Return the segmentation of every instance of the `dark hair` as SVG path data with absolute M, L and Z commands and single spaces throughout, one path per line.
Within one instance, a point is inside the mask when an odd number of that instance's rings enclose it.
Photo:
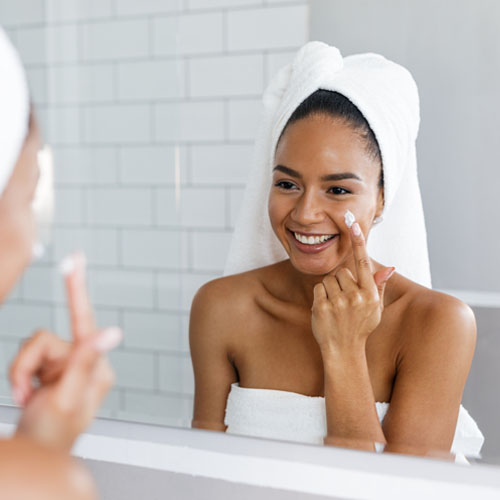
M 370 155 L 380 163 L 381 167 L 381 171 L 379 181 L 379 187 L 383 187 L 384 183 L 381 152 L 376 137 L 367 120 L 360 111 L 350 100 L 340 93 L 333 91 L 319 89 L 306 98 L 295 110 L 292 114 L 280 135 L 280 139 L 288 126 L 299 120 L 312 115 L 327 115 L 333 118 L 339 118 L 347 123 L 359 134 L 365 142 L 367 151 Z

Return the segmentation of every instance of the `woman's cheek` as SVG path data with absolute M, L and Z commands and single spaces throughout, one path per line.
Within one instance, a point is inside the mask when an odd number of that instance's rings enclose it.
M 272 227 L 275 232 L 280 225 L 284 218 L 286 214 L 286 208 L 284 203 L 280 203 L 277 201 L 275 196 L 271 194 L 269 199 L 268 208 L 268 212 Z
M 34 226 L 33 217 L 29 218 L 26 214 L 18 214 L 14 217 L 4 220 L 0 232 L 0 240 L 3 242 L 0 257 L 0 273 L 3 278 L 0 287 L 0 303 L 4 301 L 21 276 L 27 266 L 31 264 L 34 238 Z
M 20 260 L 22 259 L 21 266 L 26 267 L 31 263 L 33 255 L 33 249 L 36 239 L 36 226 L 34 214 L 30 206 L 24 213 L 22 218 L 19 222 L 18 229 L 19 227 L 19 250 Z

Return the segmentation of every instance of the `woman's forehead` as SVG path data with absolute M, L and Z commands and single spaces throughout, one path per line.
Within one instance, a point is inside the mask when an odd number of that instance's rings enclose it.
M 380 164 L 368 153 L 365 141 L 358 132 L 342 120 L 328 117 L 309 117 L 290 124 L 282 135 L 276 150 L 274 165 L 280 164 L 301 172 L 304 176 L 311 175 L 321 177 L 329 173 L 350 171 L 356 173 L 360 178 L 367 179 L 379 175 Z

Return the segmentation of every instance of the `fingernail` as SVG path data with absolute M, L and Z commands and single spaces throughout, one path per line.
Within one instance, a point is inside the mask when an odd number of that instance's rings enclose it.
M 73 272 L 75 268 L 75 262 L 72 254 L 64 258 L 61 262 L 59 266 L 59 271 L 65 276 L 67 276 Z
M 74 253 L 74 258 L 76 265 L 82 269 L 85 269 L 86 267 L 87 262 L 86 261 L 86 257 L 83 251 L 78 251 Z
M 35 242 L 32 248 L 32 259 L 35 260 L 40 259 L 45 253 L 45 246 L 40 242 Z
M 353 234 L 356 236 L 360 236 L 361 232 L 361 230 L 359 225 L 356 221 L 352 226 Z
M 392 269 L 392 270 L 388 276 L 387 279 L 388 280 L 392 277 L 396 270 L 394 266 Z
M 110 327 L 102 331 L 94 342 L 94 347 L 97 351 L 102 352 L 107 352 L 115 348 L 121 341 L 123 337 L 123 334 L 121 329 L 117 327 Z
M 85 254 L 81 251 L 77 251 L 65 257 L 61 262 L 59 266 L 60 272 L 65 276 L 73 273 L 77 268 L 84 269 L 86 265 L 86 259 Z

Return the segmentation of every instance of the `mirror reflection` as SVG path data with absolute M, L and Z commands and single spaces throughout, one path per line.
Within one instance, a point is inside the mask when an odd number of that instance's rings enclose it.
M 53 0 L 38 9 L 0 0 L 1 21 L 25 65 L 35 112 L 54 159 L 55 208 L 50 240 L 43 256 L 33 263 L 1 308 L 2 404 L 12 404 L 6 370 L 23 340 L 42 325 L 69 340 L 71 329 L 59 263 L 71 251 L 82 248 L 87 258 L 89 291 L 99 326 L 121 326 L 125 340 L 109 357 L 117 379 L 99 414 L 104 417 L 204 429 L 275 439 L 442 458 L 462 463 L 482 457 L 496 464 L 500 445 L 495 419 L 499 412 L 484 389 L 496 374 L 495 333 L 500 322 L 494 264 L 499 239 L 477 220 L 487 220 L 497 205 L 493 181 L 479 187 L 478 177 L 489 178 L 496 153 L 493 130 L 500 111 L 495 93 L 498 72 L 481 53 L 481 46 L 496 55 L 500 49 L 494 30 L 495 4 L 477 6 L 470 1 L 432 4 L 383 0 L 375 8 L 362 1 L 237 2 L 192 0 L 159 6 L 138 2 L 65 3 Z M 468 56 L 469 72 L 455 52 L 457 31 Z M 414 19 L 427 16 L 429 34 L 419 33 Z M 484 255 L 478 249 L 478 241 L 485 241 Z M 471 164 L 479 174 L 471 180 Z
M 196 294 L 191 311 L 190 339 L 196 386 L 193 425 L 234 433 L 336 445 L 360 440 L 361 450 L 367 441 L 386 443 L 386 450 L 404 450 L 404 446 L 454 452 L 461 461 L 470 444 L 466 438 L 454 437 L 472 433 L 471 439 L 483 439 L 478 427 L 460 403 L 475 346 L 475 322 L 471 308 L 453 297 L 431 290 L 423 213 L 416 173 L 415 142 L 419 124 L 418 94 L 412 76 L 402 67 L 374 53 L 343 58 L 338 50 L 321 42 L 310 42 L 301 48 L 291 63 L 272 80 L 264 95 L 264 134 L 256 142 L 256 163 L 236 228 L 226 270 L 230 276 L 208 283 Z M 371 258 L 374 253 L 383 264 Z

